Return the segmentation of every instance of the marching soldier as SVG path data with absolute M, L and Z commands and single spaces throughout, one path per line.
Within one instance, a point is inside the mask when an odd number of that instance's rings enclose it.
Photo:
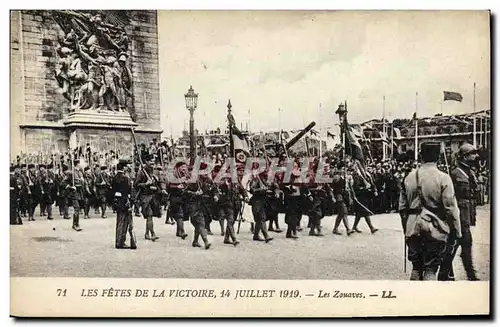
M 378 194 L 373 182 L 370 180 L 369 176 L 364 177 L 360 170 L 362 168 L 355 166 L 353 177 L 352 194 L 354 201 L 355 220 L 353 225 L 352 230 L 358 233 L 362 233 L 357 227 L 361 219 L 364 218 L 372 234 L 378 231 L 373 225 L 370 217 L 372 213 L 369 208 L 371 203 L 371 199 L 373 195 L 377 196 Z
M 163 212 L 162 210 L 165 199 L 167 195 L 166 188 L 167 187 L 165 177 L 162 172 L 162 166 L 158 165 L 154 168 L 154 172 L 152 177 L 158 185 L 158 189 L 154 195 L 153 208 L 153 217 L 161 218 Z
M 22 221 L 19 212 L 19 196 L 22 185 L 19 183 L 20 181 L 18 174 L 18 167 L 11 165 L 10 170 L 10 225 L 22 225 Z
M 338 235 L 342 235 L 342 233 L 338 231 L 341 222 L 343 222 L 345 228 L 348 236 L 354 232 L 350 227 L 347 219 L 349 203 L 350 199 L 348 190 L 346 180 L 343 176 L 344 163 L 339 163 L 333 177 L 332 183 L 332 187 L 336 205 L 337 209 L 337 215 L 334 226 L 333 230 L 333 234 Z
M 28 213 L 28 221 L 35 221 L 34 215 L 35 209 L 37 205 L 39 198 L 38 191 L 39 193 L 39 185 L 37 177 L 35 173 L 35 164 L 30 164 L 27 166 L 28 170 L 23 169 L 20 178 L 21 190 L 20 194 L 24 204 L 25 208 Z
M 275 180 L 269 184 L 269 190 L 266 194 L 266 209 L 265 207 L 266 216 L 269 221 L 269 226 L 268 231 L 272 231 L 277 233 L 281 233 L 282 231 L 279 226 L 279 218 L 278 213 L 279 215 L 280 201 L 280 194 L 281 192 L 278 181 L 282 174 L 275 174 Z
M 142 215 L 146 221 L 145 239 L 155 241 L 160 238 L 155 233 L 154 229 L 153 214 L 153 209 L 155 205 L 154 193 L 155 195 L 159 188 L 158 182 L 153 176 L 153 172 L 154 160 L 153 156 L 147 155 L 142 159 L 146 160 L 145 166 L 139 171 L 135 182 L 135 186 L 137 193 L 137 199 L 140 203 Z
M 24 186 L 28 184 L 27 179 L 27 164 L 20 164 L 20 168 L 19 171 L 18 176 L 20 187 L 20 192 L 19 197 L 20 195 L 19 204 L 19 211 L 20 215 L 22 218 L 26 218 L 27 212 L 28 207 L 29 205 L 28 201 L 30 200 L 30 196 L 27 195 L 28 193 L 26 186 Z
M 64 180 L 62 182 L 62 187 L 65 191 L 66 201 L 64 216 L 69 218 L 69 214 L 68 211 L 70 206 L 72 206 L 74 211 L 73 216 L 73 221 L 72 228 L 76 231 L 80 231 L 82 230 L 79 224 L 80 209 L 83 199 L 83 193 L 85 185 L 85 181 L 83 172 L 79 166 L 80 162 L 78 159 L 73 161 L 74 168 L 74 172 L 69 171 L 68 167 L 63 167 L 66 172 Z
M 477 187 L 476 180 L 472 166 L 476 163 L 478 155 L 474 146 L 468 143 L 464 143 L 460 148 L 458 154 L 458 165 L 451 173 L 451 178 L 453 182 L 456 198 L 458 205 L 461 230 L 457 235 L 461 234 L 461 238 L 457 236 L 458 242 L 450 241 L 454 246 L 452 250 L 448 252 L 439 274 L 439 279 L 444 281 L 449 280 L 454 280 L 453 264 L 453 260 L 459 246 L 461 247 L 461 259 L 469 281 L 479 281 L 474 268 L 472 256 L 472 248 L 473 242 L 470 227 L 475 224 L 472 199 L 475 195 L 475 191 Z
M 325 203 L 327 199 L 333 197 L 331 189 L 329 185 L 325 183 L 316 183 L 314 179 L 315 177 L 311 175 L 308 189 L 311 197 L 312 195 L 312 200 L 311 207 L 308 213 L 310 225 L 310 229 L 309 236 L 324 236 L 321 231 L 321 220 L 325 215 Z M 312 172 L 316 171 L 317 167 Z
M 178 183 L 168 182 L 169 203 L 168 211 L 167 215 L 172 217 L 175 221 L 176 225 L 176 236 L 181 238 L 184 240 L 188 235 L 184 229 L 184 218 L 188 216 L 185 214 L 186 208 L 185 203 L 187 199 L 186 198 L 184 192 L 186 186 L 183 182 Z M 184 163 L 179 163 L 174 169 L 174 176 L 178 179 L 188 176 L 188 166 Z
M 237 203 L 241 203 L 241 199 L 247 199 L 246 191 L 240 185 L 239 181 L 231 181 L 231 177 L 225 177 L 220 180 L 219 192 L 216 204 L 218 208 L 218 215 L 221 222 L 226 221 L 226 229 L 224 235 L 224 244 L 230 244 L 236 246 L 240 243 L 237 239 L 234 228 L 235 218 L 236 217 L 235 212 L 238 208 Z
M 189 214 L 191 222 L 194 227 L 194 236 L 192 246 L 195 247 L 202 247 L 199 243 L 199 237 L 201 236 L 207 250 L 212 246 L 208 239 L 205 226 L 207 210 L 206 205 L 210 198 L 213 198 L 214 194 L 210 194 L 211 186 L 206 177 L 199 176 L 198 180 L 196 182 L 188 184 L 185 190 L 186 195 L 189 196 Z M 205 169 L 202 166 L 201 169 Z
M 115 199 L 114 206 L 117 214 L 116 225 L 115 247 L 118 249 L 123 249 L 127 247 L 125 245 L 127 232 L 130 235 L 130 249 L 137 249 L 137 243 L 133 229 L 132 206 L 133 208 L 131 193 L 133 186 L 132 180 L 124 171 L 128 163 L 125 161 L 120 161 L 117 165 L 117 172 L 111 183 L 112 192 Z
M 65 198 L 65 191 L 62 186 L 62 183 L 65 177 L 65 172 L 63 168 L 63 164 L 62 163 L 59 165 L 59 169 L 55 175 L 55 190 L 56 194 L 55 199 L 55 203 L 58 208 L 59 212 L 59 215 L 65 219 L 69 219 L 69 217 L 66 217 L 65 214 L 66 199 Z
M 239 165 L 241 166 L 237 166 L 237 179 L 236 184 L 233 184 L 235 190 L 235 194 L 239 194 L 239 196 L 233 197 L 233 222 L 240 221 L 240 222 L 244 221 L 243 216 L 244 204 L 249 202 L 249 198 L 248 193 L 243 184 L 243 179 L 245 172 L 244 165 Z
M 96 203 L 96 192 L 94 176 L 91 168 L 87 166 L 84 170 L 84 176 L 86 183 L 87 186 L 85 190 L 86 195 L 85 193 L 84 215 L 84 219 L 90 219 L 89 215 L 91 206 Z
M 305 189 L 299 184 L 297 182 L 300 176 L 300 171 L 296 162 L 294 162 L 294 167 L 291 174 L 291 178 L 289 183 L 283 183 L 282 188 L 283 186 L 285 209 L 285 222 L 287 226 L 286 238 L 297 239 L 297 227 L 299 223 L 303 208 L 303 193 L 305 193 Z
M 260 174 L 253 174 L 252 178 L 250 182 L 250 192 L 252 195 L 250 201 L 252 208 L 252 212 L 254 219 L 255 225 L 253 235 L 253 241 L 264 241 L 268 244 L 273 238 L 268 235 L 266 223 L 266 214 L 265 210 L 266 204 L 266 199 L 269 188 L 267 184 L 266 179 L 265 173 Z M 260 238 L 259 234 L 261 230 L 264 237 L 264 239 Z
M 436 273 L 442 262 L 451 242 L 461 237 L 460 218 L 452 180 L 447 174 L 438 170 L 437 165 L 440 154 L 440 143 L 423 143 L 421 147 L 421 157 L 423 162 L 421 166 L 409 173 L 404 182 L 400 196 L 399 209 L 408 250 L 408 258 L 413 264 L 410 280 L 436 280 Z
M 97 175 L 95 180 L 96 194 L 98 202 L 100 206 L 101 218 L 105 219 L 106 217 L 107 199 L 110 188 L 110 176 L 108 172 L 108 166 L 101 166 L 101 171 Z
M 42 204 L 44 205 L 47 215 L 48 220 L 53 220 L 52 211 L 52 206 L 54 202 L 54 197 L 56 193 L 55 190 L 54 179 L 54 175 L 52 171 L 52 165 L 49 165 L 47 171 L 45 165 L 39 165 L 40 173 L 39 177 L 41 194 L 40 200 L 41 212 L 42 210 Z
M 205 220 L 205 225 L 204 225 L 208 235 L 213 235 L 213 232 L 211 230 L 211 222 L 214 220 L 218 220 L 216 213 L 215 195 L 217 192 L 217 188 L 212 179 L 210 175 L 205 175 L 200 178 L 203 182 L 202 185 L 204 193 L 203 200 L 203 205 Z M 202 163 L 201 169 L 205 169 L 206 165 L 205 163 Z M 225 233 L 224 232 L 223 226 L 221 226 L 221 234 Z

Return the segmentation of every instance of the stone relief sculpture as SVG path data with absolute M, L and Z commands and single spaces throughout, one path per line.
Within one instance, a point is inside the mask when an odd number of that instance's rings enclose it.
M 55 76 L 63 95 L 70 103 L 70 111 L 81 110 L 88 110 L 129 111 L 133 107 L 132 76 L 129 66 L 129 39 L 124 28 L 129 19 L 125 11 L 111 11 L 108 19 L 117 23 L 111 24 L 104 21 L 104 14 L 100 12 L 88 13 L 69 10 L 52 11 L 52 16 L 61 29 L 56 48 L 56 52 L 58 59 Z

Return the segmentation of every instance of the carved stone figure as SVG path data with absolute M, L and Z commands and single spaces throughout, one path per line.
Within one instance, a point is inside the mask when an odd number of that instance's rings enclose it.
M 79 110 L 83 109 L 98 110 L 123 111 L 129 110 L 133 105 L 133 101 L 128 101 L 133 97 L 132 86 L 132 75 L 128 66 L 129 50 L 129 39 L 123 27 L 105 22 L 105 15 L 99 12 L 93 13 L 79 12 L 70 10 L 52 11 L 52 16 L 62 30 L 59 37 L 59 43 L 56 47 L 56 53 L 58 57 L 58 64 L 55 71 L 55 77 L 62 90 L 62 94 L 70 103 L 70 110 Z M 110 15 L 115 15 L 112 20 L 121 22 L 129 20 L 124 11 L 116 12 L 111 11 Z

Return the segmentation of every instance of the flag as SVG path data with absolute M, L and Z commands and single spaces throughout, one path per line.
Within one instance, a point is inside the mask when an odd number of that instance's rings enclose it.
M 335 139 L 335 135 L 328 131 L 327 132 L 327 136 L 333 138 L 331 139 Z
M 444 91 L 443 90 L 444 96 L 444 101 L 452 100 L 455 101 L 462 102 L 463 98 L 461 94 L 456 92 Z
M 247 138 L 236 126 L 234 118 L 231 113 L 228 113 L 228 119 L 230 134 L 230 147 L 231 153 L 233 153 L 236 161 L 242 163 L 246 162 L 246 158 L 250 155 L 249 142 Z
M 358 125 L 349 125 L 347 121 L 347 117 L 345 117 L 344 122 L 344 129 L 343 127 L 344 134 L 344 143 L 345 151 L 346 155 L 350 155 L 353 160 L 355 164 L 359 169 L 360 174 L 366 179 L 367 177 L 365 166 L 365 161 L 361 145 L 359 141 L 363 136 L 362 127 Z
M 355 137 L 361 140 L 363 140 L 365 139 L 364 134 L 364 130 L 363 126 L 362 126 L 358 124 L 350 124 L 352 125 L 348 125 L 348 129 L 351 128 L 352 132 L 353 132 Z
M 356 135 L 356 133 L 355 129 L 351 126 L 347 124 L 347 128 L 345 133 L 345 144 L 346 154 L 350 155 L 353 159 L 358 160 L 364 165 L 364 158 L 362 148 L 359 142 L 360 137 Z

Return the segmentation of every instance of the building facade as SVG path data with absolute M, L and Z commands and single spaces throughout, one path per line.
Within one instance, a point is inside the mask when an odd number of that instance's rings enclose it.
M 11 156 L 27 153 L 62 153 L 71 148 L 90 144 L 97 152 L 110 149 L 132 154 L 133 142 L 130 129 L 134 127 L 138 143 L 144 143 L 153 138 L 159 138 L 161 133 L 159 92 L 157 11 L 123 11 L 23 10 L 11 12 L 11 33 L 10 44 L 11 66 Z

